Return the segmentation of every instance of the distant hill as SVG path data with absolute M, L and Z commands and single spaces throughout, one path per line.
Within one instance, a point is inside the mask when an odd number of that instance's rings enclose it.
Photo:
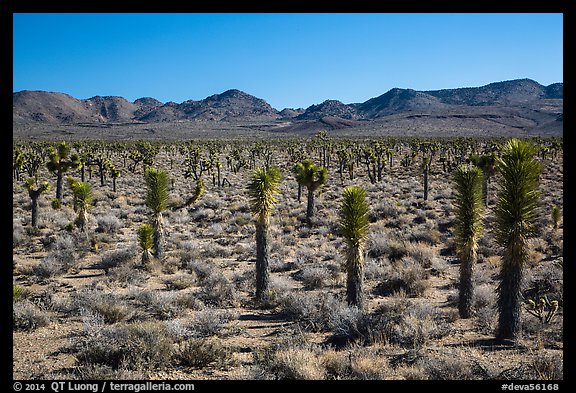
M 436 128 L 449 123 L 451 127 L 463 127 L 485 129 L 502 127 L 533 132 L 562 134 L 563 120 L 563 83 L 554 83 L 546 87 L 528 78 L 492 83 L 479 87 L 421 91 L 405 88 L 394 88 L 381 95 L 360 103 L 345 104 L 336 100 L 328 100 L 305 108 L 277 110 L 264 100 L 235 89 L 212 95 L 201 100 L 190 100 L 179 103 L 171 102 L 163 103 L 151 97 L 140 98 L 131 103 L 122 97 L 108 96 L 98 96 L 83 100 L 77 99 L 67 94 L 41 91 L 23 91 L 13 93 L 13 118 L 15 122 L 28 122 L 52 124 L 106 124 L 178 122 L 194 121 L 198 122 L 241 122 L 245 121 L 270 122 L 281 122 L 273 127 L 275 131 L 282 132 L 306 133 L 319 129 L 332 130 L 365 126 L 371 123 L 389 126 L 393 123 L 405 127 L 406 121 L 433 121 Z

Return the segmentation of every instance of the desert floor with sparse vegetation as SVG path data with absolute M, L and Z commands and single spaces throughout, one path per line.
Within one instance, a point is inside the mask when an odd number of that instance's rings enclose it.
M 305 224 L 306 190 L 300 203 L 288 150 L 283 143 L 270 143 L 271 163 L 279 167 L 284 177 L 270 223 L 270 297 L 266 303 L 255 302 L 255 226 L 246 189 L 252 166 L 263 166 L 266 155 L 261 155 L 234 174 L 225 163 L 230 146 L 221 138 L 222 177 L 229 181 L 222 187 L 213 184 L 211 175 L 204 173 L 205 192 L 194 205 L 180 207 L 193 193 L 195 181 L 184 177 L 184 156 L 171 144 L 162 144 L 152 166 L 166 170 L 171 178 L 169 208 L 163 213 L 166 257 L 142 266 L 137 228 L 151 218 L 146 205 L 142 163 L 133 174 L 123 162 L 120 149 L 102 147 L 120 173 L 114 193 L 110 174 L 101 186 L 97 170 L 85 176 L 94 191 L 86 233 L 76 228 L 71 192 L 65 181 L 62 208 L 52 209 L 56 179 L 43 164 L 38 173 L 39 182 L 48 181 L 53 187 L 39 197 L 38 229 L 31 226 L 31 200 L 21 180 L 13 180 L 13 379 L 250 379 L 369 379 L 388 380 L 518 379 L 563 380 L 563 223 L 554 229 L 550 206 L 563 206 L 563 151 L 539 159 L 542 164 L 538 233 L 528 241 L 529 253 L 524 272 L 523 296 L 527 300 L 545 296 L 560 303 L 557 313 L 547 324 L 522 309 L 522 337 L 513 343 L 499 343 L 493 338 L 497 321 L 496 299 L 501 252 L 492 235 L 498 176 L 492 178 L 473 280 L 475 288 L 472 319 L 460 319 L 457 308 L 459 269 L 454 243 L 453 179 L 435 155 L 430 171 L 428 201 L 423 201 L 423 178 L 418 154 L 410 165 L 400 165 L 412 147 L 407 141 L 397 140 L 392 163 L 384 167 L 381 181 L 370 183 L 364 164 L 356 166 L 353 181 L 346 172 L 341 181 L 334 151 L 329 159 L 327 184 L 315 196 L 315 213 L 311 225 Z M 363 312 L 346 304 L 345 244 L 338 231 L 338 214 L 344 186 L 358 185 L 366 189 L 370 211 L 364 264 L 366 308 Z M 291 141 L 304 147 L 305 154 L 319 165 L 320 149 L 311 136 Z M 235 142 L 247 157 L 254 142 Z M 206 139 L 196 143 L 207 156 Z M 70 170 L 65 176 L 81 177 L 78 170 Z M 14 141 L 25 150 L 30 142 Z M 485 147 L 483 139 L 471 144 Z

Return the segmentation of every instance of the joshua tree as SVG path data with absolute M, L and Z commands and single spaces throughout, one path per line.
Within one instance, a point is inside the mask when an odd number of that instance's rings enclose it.
M 151 260 L 152 256 L 152 249 L 154 244 L 153 240 L 154 228 L 149 224 L 142 224 L 138 229 L 137 234 L 138 238 L 138 242 L 142 250 L 141 260 L 143 266 L 147 266 Z
M 344 190 L 344 199 L 340 211 L 340 232 L 347 243 L 346 256 L 347 284 L 347 301 L 349 305 L 363 308 L 363 291 L 364 261 L 363 248 L 368 232 L 368 205 L 366 201 L 366 194 L 365 190 L 359 187 L 346 187 Z
M 488 206 L 488 185 L 491 179 L 496 173 L 496 165 L 497 157 L 495 153 L 491 152 L 492 153 L 481 155 L 482 156 L 474 155 L 469 158 L 473 163 L 475 165 L 481 169 L 484 175 L 484 179 L 482 185 L 482 191 L 483 199 L 485 206 Z
M 110 166 L 110 173 L 112 177 L 113 192 L 115 193 L 116 191 L 116 183 L 117 179 L 121 176 L 121 171 L 118 169 L 112 164 Z
M 56 199 L 61 200 L 62 198 L 63 175 L 71 169 L 79 168 L 81 164 L 79 157 L 77 154 L 70 155 L 70 148 L 69 144 L 65 142 L 61 142 L 57 148 L 50 148 L 49 155 L 49 161 L 47 164 L 47 169 L 51 172 L 55 173 L 57 177 L 56 188 Z
M 152 225 L 154 230 L 153 241 L 153 251 L 156 258 L 161 259 L 164 257 L 163 220 L 162 212 L 166 210 L 168 201 L 168 185 L 169 181 L 167 173 L 165 171 L 152 167 L 146 169 L 144 176 L 147 189 L 146 197 L 145 201 L 146 205 L 153 212 Z
M 281 180 L 281 175 L 278 167 L 271 167 L 269 168 L 258 168 L 253 173 L 248 188 L 248 193 L 250 197 L 251 209 L 256 218 L 255 222 L 256 234 L 256 299 L 260 301 L 266 299 L 268 291 L 269 279 L 269 261 L 268 229 L 271 212 L 277 201 L 276 196 Z
M 461 165 L 454 171 L 454 179 L 456 186 L 456 195 L 455 199 L 456 213 L 455 239 L 460 262 L 459 304 L 458 305 L 459 313 L 461 318 L 469 318 L 471 314 L 473 291 L 472 273 L 477 256 L 478 241 L 482 231 L 482 213 L 483 209 L 482 192 L 483 173 L 478 167 Z
M 314 213 L 314 192 L 326 184 L 327 180 L 327 171 L 326 167 L 322 167 L 318 168 L 311 160 L 307 159 L 295 165 L 294 170 L 298 184 L 305 186 L 308 191 L 306 221 L 309 225 L 311 223 L 311 219 Z
M 86 182 L 76 181 L 69 177 L 69 183 L 73 193 L 73 202 L 74 210 L 78 213 L 78 217 L 76 218 L 75 222 L 78 228 L 82 231 L 86 230 L 86 225 L 88 221 L 88 211 L 91 206 L 92 200 L 92 189 L 90 184 Z
M 39 204 L 38 203 L 38 199 L 42 192 L 49 191 L 50 187 L 49 182 L 43 182 L 39 188 L 34 189 L 35 182 L 35 178 L 29 178 L 24 182 L 24 186 L 28 192 L 30 197 L 32 201 L 31 207 L 32 215 L 32 225 L 35 229 L 37 226 L 38 208 Z
M 553 223 L 553 228 L 556 229 L 558 228 L 561 217 L 561 213 L 560 208 L 556 205 L 552 205 L 552 211 L 551 215 Z
M 534 234 L 537 215 L 537 210 L 539 194 L 538 189 L 538 178 L 542 167 L 534 158 L 536 151 L 533 146 L 526 141 L 511 138 L 504 147 L 502 155 L 497 164 L 501 177 L 495 213 L 496 219 L 495 238 L 498 244 L 504 248 L 504 253 L 500 273 L 500 283 L 498 289 L 498 303 L 499 317 L 497 333 L 497 339 L 515 339 L 520 331 L 521 319 L 521 286 L 524 264 L 527 258 L 527 238 Z

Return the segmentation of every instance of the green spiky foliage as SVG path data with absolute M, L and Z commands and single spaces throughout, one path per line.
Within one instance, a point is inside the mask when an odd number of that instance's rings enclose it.
M 488 190 L 488 186 L 492 177 L 496 174 L 497 167 L 496 165 L 497 161 L 497 157 L 496 153 L 492 152 L 491 153 L 482 155 L 472 155 L 470 159 L 472 163 L 481 169 L 484 175 L 484 179 L 482 185 L 482 192 L 484 205 L 488 206 L 489 199 Z
M 56 199 L 62 200 L 63 186 L 63 175 L 72 169 L 80 168 L 81 164 L 80 157 L 75 153 L 71 155 L 70 153 L 71 149 L 67 142 L 62 142 L 56 147 L 58 148 L 51 147 L 48 154 L 49 156 L 49 160 L 46 165 L 48 170 L 57 175 L 56 190 Z
M 161 259 L 164 257 L 164 247 L 163 218 L 162 213 L 166 210 L 168 203 L 169 195 L 168 191 L 169 179 L 167 172 L 153 167 L 149 167 L 145 171 L 144 175 L 146 187 L 147 188 L 145 202 L 146 206 L 152 211 L 152 225 L 154 229 L 154 242 L 153 253 L 156 258 Z
M 364 304 L 363 298 L 364 254 L 363 250 L 369 227 L 368 214 L 369 207 L 366 198 L 366 193 L 364 189 L 352 186 L 344 188 L 344 199 L 341 206 L 339 215 L 340 229 L 340 233 L 345 240 L 347 246 L 346 251 L 347 291 L 347 300 L 348 304 L 362 308 Z
M 70 177 L 69 176 L 68 182 L 73 193 L 73 202 L 74 210 L 79 214 L 75 221 L 77 227 L 81 230 L 85 230 L 89 219 L 88 212 L 91 206 L 93 198 L 92 188 L 90 184 L 86 182 L 77 181 Z
M 271 167 L 267 168 L 257 168 L 252 174 L 247 189 L 250 200 L 251 210 L 255 217 L 256 237 L 256 299 L 260 301 L 265 301 L 268 295 L 269 279 L 270 274 L 269 267 L 269 241 L 268 229 L 270 217 L 272 211 L 277 202 L 276 196 L 282 179 L 280 171 L 277 167 Z
M 138 229 L 137 234 L 139 247 L 142 249 L 141 261 L 144 266 L 148 265 L 153 255 L 152 251 L 154 244 L 154 229 L 152 225 L 148 224 L 142 224 Z
M 454 172 L 455 192 L 456 224 L 454 233 L 457 252 L 460 260 L 459 302 L 458 306 L 460 318 L 470 318 L 473 298 L 473 285 L 472 276 L 477 257 L 478 242 L 483 229 L 482 223 L 483 203 L 482 195 L 483 173 L 478 167 L 461 165 Z
M 560 208 L 556 205 L 552 205 L 551 215 L 553 224 L 553 228 L 556 229 L 558 228 L 561 217 L 561 212 Z
M 497 164 L 501 177 L 499 185 L 498 198 L 495 210 L 496 223 L 494 232 L 496 243 L 504 249 L 500 273 L 500 282 L 498 288 L 498 306 L 499 316 L 497 334 L 497 339 L 516 339 L 519 333 L 521 325 L 521 286 L 524 264 L 527 258 L 527 239 L 535 233 L 538 201 L 540 194 L 538 190 L 538 179 L 542 168 L 535 158 L 536 150 L 528 141 L 516 139 L 510 139 L 503 148 L 502 155 Z
M 32 226 L 37 229 L 38 213 L 39 204 L 38 200 L 41 194 L 50 190 L 50 186 L 48 182 L 43 182 L 38 188 L 34 188 L 36 182 L 34 178 L 29 178 L 24 182 L 24 186 L 28 193 L 32 201 L 31 206 L 31 216 Z
M 298 184 L 306 187 L 308 192 L 307 199 L 306 222 L 310 225 L 314 212 L 314 192 L 319 189 L 327 183 L 327 167 L 317 167 L 312 160 L 308 159 L 296 164 L 293 170 Z
M 194 194 L 185 202 L 184 206 L 189 206 L 197 202 L 199 199 L 203 194 L 205 190 L 205 184 L 203 180 L 199 178 L 196 182 L 196 184 L 194 190 Z

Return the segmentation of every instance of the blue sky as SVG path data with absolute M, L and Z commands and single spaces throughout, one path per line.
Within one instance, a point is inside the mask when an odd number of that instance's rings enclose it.
M 530 78 L 544 85 L 563 81 L 563 14 L 384 14 L 138 14 L 13 14 L 13 91 L 40 90 L 63 92 L 82 99 L 98 95 L 118 95 L 132 101 L 141 97 L 153 97 L 163 102 L 197 100 L 235 88 L 264 99 L 277 109 L 306 107 L 332 98 L 346 103 L 363 102 L 396 87 L 424 90 L 477 86 L 503 80 Z

